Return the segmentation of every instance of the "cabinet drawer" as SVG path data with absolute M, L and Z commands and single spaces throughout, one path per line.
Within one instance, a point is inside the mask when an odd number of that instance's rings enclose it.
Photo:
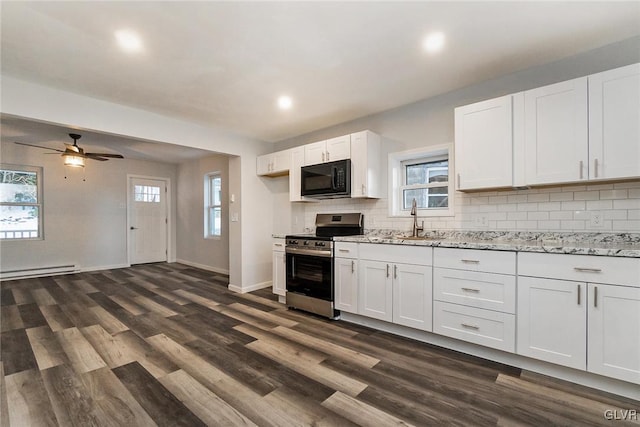
M 417 246 L 412 246 L 377 244 L 360 244 L 358 250 L 360 259 L 364 259 L 381 261 L 389 263 L 398 263 L 432 266 L 432 258 L 433 250 L 431 247 Z
M 335 257 L 342 258 L 358 258 L 358 243 L 346 242 L 335 242 L 334 251 Z
M 440 268 L 434 268 L 434 299 L 468 306 L 514 314 L 516 302 L 516 276 L 469 271 Z
M 465 270 L 515 275 L 516 271 L 516 259 L 515 252 L 508 252 L 485 250 L 466 249 L 444 248 L 436 248 L 434 251 L 434 267 L 441 267 Z
M 631 258 L 558 254 L 530 253 L 519 253 L 518 258 L 518 269 L 519 275 L 560 279 L 575 281 L 624 285 L 640 287 L 640 258 Z
M 510 352 L 515 352 L 515 315 L 502 313 L 443 302 L 434 301 L 434 310 L 433 332 L 454 338 L 497 349 Z
M 272 245 L 272 249 L 273 251 L 284 252 L 285 250 L 285 239 L 274 239 Z

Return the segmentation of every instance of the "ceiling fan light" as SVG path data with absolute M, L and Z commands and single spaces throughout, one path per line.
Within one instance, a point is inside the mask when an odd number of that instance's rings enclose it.
M 64 160 L 64 164 L 65 166 L 76 167 L 84 167 L 85 165 L 84 158 L 80 156 L 68 155 L 63 155 Z

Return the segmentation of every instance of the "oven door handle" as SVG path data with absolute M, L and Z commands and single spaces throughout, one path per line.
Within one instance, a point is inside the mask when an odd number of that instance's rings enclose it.
M 292 254 L 296 254 L 312 256 L 319 257 L 328 258 L 332 258 L 332 253 L 330 250 L 326 251 L 322 250 L 302 249 L 298 248 L 285 248 L 285 253 Z

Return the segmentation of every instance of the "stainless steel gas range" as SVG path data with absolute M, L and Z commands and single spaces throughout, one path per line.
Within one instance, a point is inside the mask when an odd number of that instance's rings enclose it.
M 337 318 L 339 311 L 335 310 L 334 301 L 334 246 L 333 237 L 340 236 L 363 234 L 363 215 L 359 213 L 345 213 L 341 214 L 316 214 L 316 234 L 287 235 L 285 248 L 286 260 L 286 303 L 288 307 L 295 308 L 331 318 Z

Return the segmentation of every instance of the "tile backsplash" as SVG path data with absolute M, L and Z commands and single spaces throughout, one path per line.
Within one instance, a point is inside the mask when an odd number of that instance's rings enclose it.
M 425 230 L 501 230 L 524 231 L 572 231 L 640 233 L 640 180 L 630 182 L 584 185 L 577 185 L 530 189 L 469 193 L 455 192 L 455 215 L 451 217 L 417 217 L 420 222 L 424 220 Z M 389 217 L 388 200 L 384 199 L 343 199 L 323 200 L 318 203 L 312 203 L 304 205 L 304 226 L 309 229 L 314 227 L 316 213 L 345 212 L 363 212 L 365 216 L 365 229 L 376 229 L 411 230 L 412 218 Z

